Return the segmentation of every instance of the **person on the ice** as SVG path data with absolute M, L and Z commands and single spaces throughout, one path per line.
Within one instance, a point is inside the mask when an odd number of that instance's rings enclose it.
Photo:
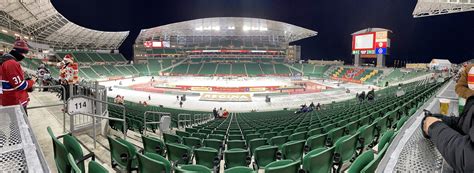
M 59 79 L 61 83 L 65 88 L 67 93 L 63 94 L 63 100 L 65 96 L 66 101 L 70 96 L 70 85 L 72 85 L 73 89 L 73 93 L 75 93 L 75 84 L 77 84 L 79 80 L 78 73 L 78 64 L 74 62 L 74 58 L 69 54 L 67 54 L 60 63 L 57 64 L 60 69 L 59 71 L 60 73 Z
M 34 76 L 30 79 L 25 79 L 23 70 L 20 65 L 19 61 L 22 61 L 25 57 L 24 55 L 29 52 L 29 48 L 26 41 L 21 39 L 17 39 L 14 44 L 13 49 L 8 53 L 3 54 L 0 58 L 0 83 L 1 81 L 0 90 L 0 105 L 4 106 L 17 105 L 22 105 L 26 113 L 26 108 L 29 101 L 29 97 L 27 91 L 31 91 L 36 79 Z

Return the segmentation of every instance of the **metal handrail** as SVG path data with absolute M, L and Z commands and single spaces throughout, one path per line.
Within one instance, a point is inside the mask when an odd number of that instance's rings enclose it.
M 62 102 L 63 102 L 62 104 L 58 103 L 58 104 L 45 105 L 41 106 L 36 106 L 28 107 L 28 109 L 46 108 L 46 107 L 63 106 L 63 132 L 66 133 L 66 125 L 65 123 L 66 119 L 66 114 L 65 112 L 67 104 L 66 103 L 67 101 L 65 96 L 63 96 Z M 49 86 L 35 86 L 34 88 L 44 89 L 47 88 L 58 88 L 62 89 L 62 94 L 66 94 L 66 90 L 64 86 L 62 85 L 53 85 Z
M 70 114 L 68 114 L 72 116 L 77 115 L 82 115 L 91 116 L 93 119 L 93 134 L 94 144 L 94 148 L 96 148 L 97 139 L 96 138 L 96 123 L 95 118 L 108 119 L 108 120 L 121 121 L 123 122 L 125 131 L 124 134 L 124 139 L 125 141 L 127 136 L 126 129 L 126 121 L 124 116 L 124 119 L 115 118 L 103 116 L 99 116 L 94 114 L 87 113 L 83 113 L 78 112 Z
M 188 126 L 188 122 L 192 121 L 191 120 L 191 116 L 192 115 L 188 114 L 180 113 L 182 114 L 178 114 L 178 129 L 181 122 L 184 122 L 185 123 L 184 127 L 187 127 Z M 181 118 L 183 115 L 185 119 L 183 121 Z M 189 117 L 189 119 L 186 119 L 186 117 Z
M 193 124 L 197 124 L 202 123 L 202 114 L 194 114 L 193 117 Z M 198 118 L 196 118 L 197 115 Z
M 82 98 L 89 99 L 95 102 L 102 103 L 107 105 L 111 105 L 119 107 L 121 107 L 123 111 L 122 112 L 122 119 L 96 115 L 95 114 L 85 113 L 76 113 L 68 114 L 70 113 L 67 114 L 71 116 L 78 115 L 82 115 L 91 116 L 93 119 L 93 132 L 94 144 L 94 148 L 96 148 L 96 123 L 95 118 L 100 118 L 112 120 L 117 121 L 121 121 L 123 122 L 124 132 L 123 130 L 124 135 L 124 139 L 128 138 L 127 137 L 127 128 L 128 130 L 126 119 L 126 111 L 125 106 L 120 104 L 110 103 L 106 101 L 98 100 L 98 99 L 85 96 L 81 95 L 71 96 L 67 101 L 67 103 L 71 100 L 75 98 Z M 73 118 L 70 118 L 70 124 L 72 130 L 73 122 Z M 94 106 L 94 104 L 91 105 Z M 91 109 L 94 110 L 94 108 Z
M 146 125 L 149 124 L 161 124 L 161 118 L 162 116 L 166 116 L 167 115 L 171 117 L 171 113 L 163 112 L 147 111 L 144 113 L 143 124 L 144 131 L 143 132 L 145 136 L 146 134 L 146 127 L 147 129 Z M 147 115 L 149 114 L 154 114 L 158 115 L 159 119 L 158 121 L 148 122 L 147 121 Z

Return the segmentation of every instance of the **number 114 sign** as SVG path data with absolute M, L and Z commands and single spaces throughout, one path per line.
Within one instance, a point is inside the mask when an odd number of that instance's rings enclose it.
M 74 98 L 68 101 L 68 109 L 67 109 L 69 114 L 78 113 L 87 113 L 92 114 L 92 104 L 91 100 L 83 98 Z

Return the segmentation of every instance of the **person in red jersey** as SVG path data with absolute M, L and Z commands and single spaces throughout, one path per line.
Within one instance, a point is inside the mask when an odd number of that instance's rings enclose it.
M 28 105 L 29 97 L 27 91 L 31 90 L 36 80 L 35 76 L 34 78 L 28 80 L 24 78 L 24 73 L 20 65 L 19 61 L 22 61 L 25 57 L 24 55 L 28 53 L 29 49 L 26 41 L 20 39 L 16 39 L 13 49 L 8 53 L 3 54 L 0 58 L 0 83 L 1 81 L 0 90 L 0 105 L 4 106 L 17 105 L 22 105 L 26 111 L 27 103 Z

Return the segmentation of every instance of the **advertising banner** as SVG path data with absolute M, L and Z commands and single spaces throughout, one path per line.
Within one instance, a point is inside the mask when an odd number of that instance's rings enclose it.
M 223 94 L 207 93 L 203 93 L 202 95 L 201 93 L 200 101 L 209 101 L 228 102 L 251 102 L 252 100 L 252 98 L 251 94 Z

